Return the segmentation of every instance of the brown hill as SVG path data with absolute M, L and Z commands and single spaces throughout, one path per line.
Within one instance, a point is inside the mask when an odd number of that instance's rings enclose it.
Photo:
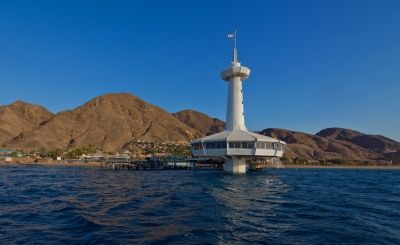
M 171 114 L 160 108 L 149 104 L 132 95 L 124 93 L 117 94 L 107 94 L 96 98 L 73 110 L 64 111 L 54 115 L 43 107 L 18 101 L 10 105 L 0 107 L 0 143 L 6 143 L 9 148 L 29 150 L 42 147 L 47 149 L 66 148 L 71 146 L 82 147 L 91 144 L 108 151 L 117 150 L 128 146 L 132 140 L 138 139 L 164 142 L 173 141 L 187 142 L 191 140 L 222 131 L 225 125 L 223 121 L 192 110 L 187 110 Z M 299 156 L 314 160 L 338 158 L 353 159 L 376 159 L 395 160 L 400 159 L 400 143 L 379 135 L 368 135 L 352 130 L 337 128 L 324 129 L 315 135 L 281 129 L 268 128 L 258 133 L 285 141 L 288 145 L 285 154 L 292 158 Z
M 395 152 L 400 150 L 400 143 L 391 139 L 378 135 L 371 135 L 365 134 L 352 130 L 340 128 L 329 128 L 322 130 L 315 135 L 326 137 L 331 139 L 335 139 L 350 142 L 369 150 L 381 153 L 386 153 Z
M 384 153 L 385 158 L 383 158 L 387 161 L 399 160 L 400 158 L 400 149 L 399 151 L 387 153 Z
M 287 149 L 285 153 L 288 157 L 293 158 L 300 156 L 309 159 L 319 160 L 320 159 L 331 159 L 335 158 L 354 159 L 376 159 L 381 158 L 384 156 L 377 152 L 372 151 L 350 142 L 343 140 L 338 140 L 310 134 L 280 129 L 267 128 L 259 133 L 261 134 L 279 139 L 285 141 L 288 145 Z
M 108 94 L 95 98 L 81 106 L 73 110 L 64 111 L 57 114 L 50 120 L 44 123 L 40 126 L 29 132 L 25 132 L 7 143 L 8 145 L 26 149 L 31 149 L 35 147 L 42 147 L 47 149 L 66 148 L 72 145 L 78 147 L 82 147 L 92 143 L 104 150 L 115 150 L 119 149 L 134 139 L 166 141 L 182 141 L 189 142 L 193 139 L 204 136 L 203 134 L 184 124 L 169 113 L 158 107 L 148 104 L 139 98 L 129 94 L 123 93 L 117 94 Z
M 2 144 L 12 139 L 17 136 L 21 133 L 30 131 L 46 121 L 50 120 L 54 113 L 52 113 L 41 106 L 27 103 L 18 100 L 12 104 L 0 107 L 0 143 Z
M 209 135 L 217 133 L 223 131 L 225 127 L 225 122 L 222 121 L 216 118 L 212 118 L 205 114 L 192 110 L 184 110 L 176 113 L 172 113 L 173 116 L 185 124 L 198 131 L 206 135 Z

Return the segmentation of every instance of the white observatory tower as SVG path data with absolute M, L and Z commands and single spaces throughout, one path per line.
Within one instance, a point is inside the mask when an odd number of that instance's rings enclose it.
M 228 98 L 226 120 L 226 126 L 225 130 L 241 130 L 248 131 L 244 124 L 244 108 L 243 103 L 242 82 L 249 77 L 250 71 L 247 67 L 241 66 L 237 59 L 236 40 L 236 29 L 233 34 L 234 42 L 234 46 L 233 61 L 230 66 L 230 67 L 221 72 L 221 78 L 228 82 Z M 231 34 L 227 36 L 232 36 Z
M 245 128 L 244 117 L 243 95 L 242 82 L 249 77 L 250 71 L 248 68 L 241 65 L 237 58 L 236 41 L 236 29 L 233 34 L 227 36 L 234 39 L 234 44 L 233 61 L 230 66 L 221 72 L 221 78 L 228 82 L 228 95 L 226 121 L 226 126 L 224 131 L 216 134 L 192 141 L 191 144 L 192 151 L 194 156 L 198 156 L 214 158 L 222 158 L 225 162 L 225 171 L 236 173 L 246 173 L 246 161 L 255 158 L 264 158 L 281 157 L 286 147 L 286 143 L 282 141 L 273 138 L 250 132 Z

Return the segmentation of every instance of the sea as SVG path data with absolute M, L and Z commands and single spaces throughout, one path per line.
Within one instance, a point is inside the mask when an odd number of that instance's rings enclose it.
M 183 170 L 147 171 L 125 170 L 102 170 L 98 167 L 52 166 L 38 166 L 19 165 L 0 167 L 0 244 L 400 244 L 400 170 L 286 168 L 282 169 L 267 169 L 261 172 L 241 174 L 232 174 L 221 171 Z

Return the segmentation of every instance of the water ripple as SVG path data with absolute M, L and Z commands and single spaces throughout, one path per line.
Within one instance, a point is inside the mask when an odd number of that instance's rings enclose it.
M 45 243 L 64 244 L 255 244 L 400 244 L 400 182 L 400 171 L 331 169 L 285 169 L 242 175 L 203 171 L 101 171 L 97 168 L 24 166 L 2 166 L 0 172 L 0 244 L 41 244 Z

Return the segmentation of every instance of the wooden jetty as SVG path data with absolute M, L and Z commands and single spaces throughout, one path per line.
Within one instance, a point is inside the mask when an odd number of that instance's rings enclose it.
M 100 162 L 100 169 L 103 170 L 212 170 L 221 171 L 225 168 L 223 162 L 198 163 L 192 162 L 185 163 L 181 162 L 177 162 L 145 161 L 129 161 L 128 159 L 124 159 L 108 159 Z

